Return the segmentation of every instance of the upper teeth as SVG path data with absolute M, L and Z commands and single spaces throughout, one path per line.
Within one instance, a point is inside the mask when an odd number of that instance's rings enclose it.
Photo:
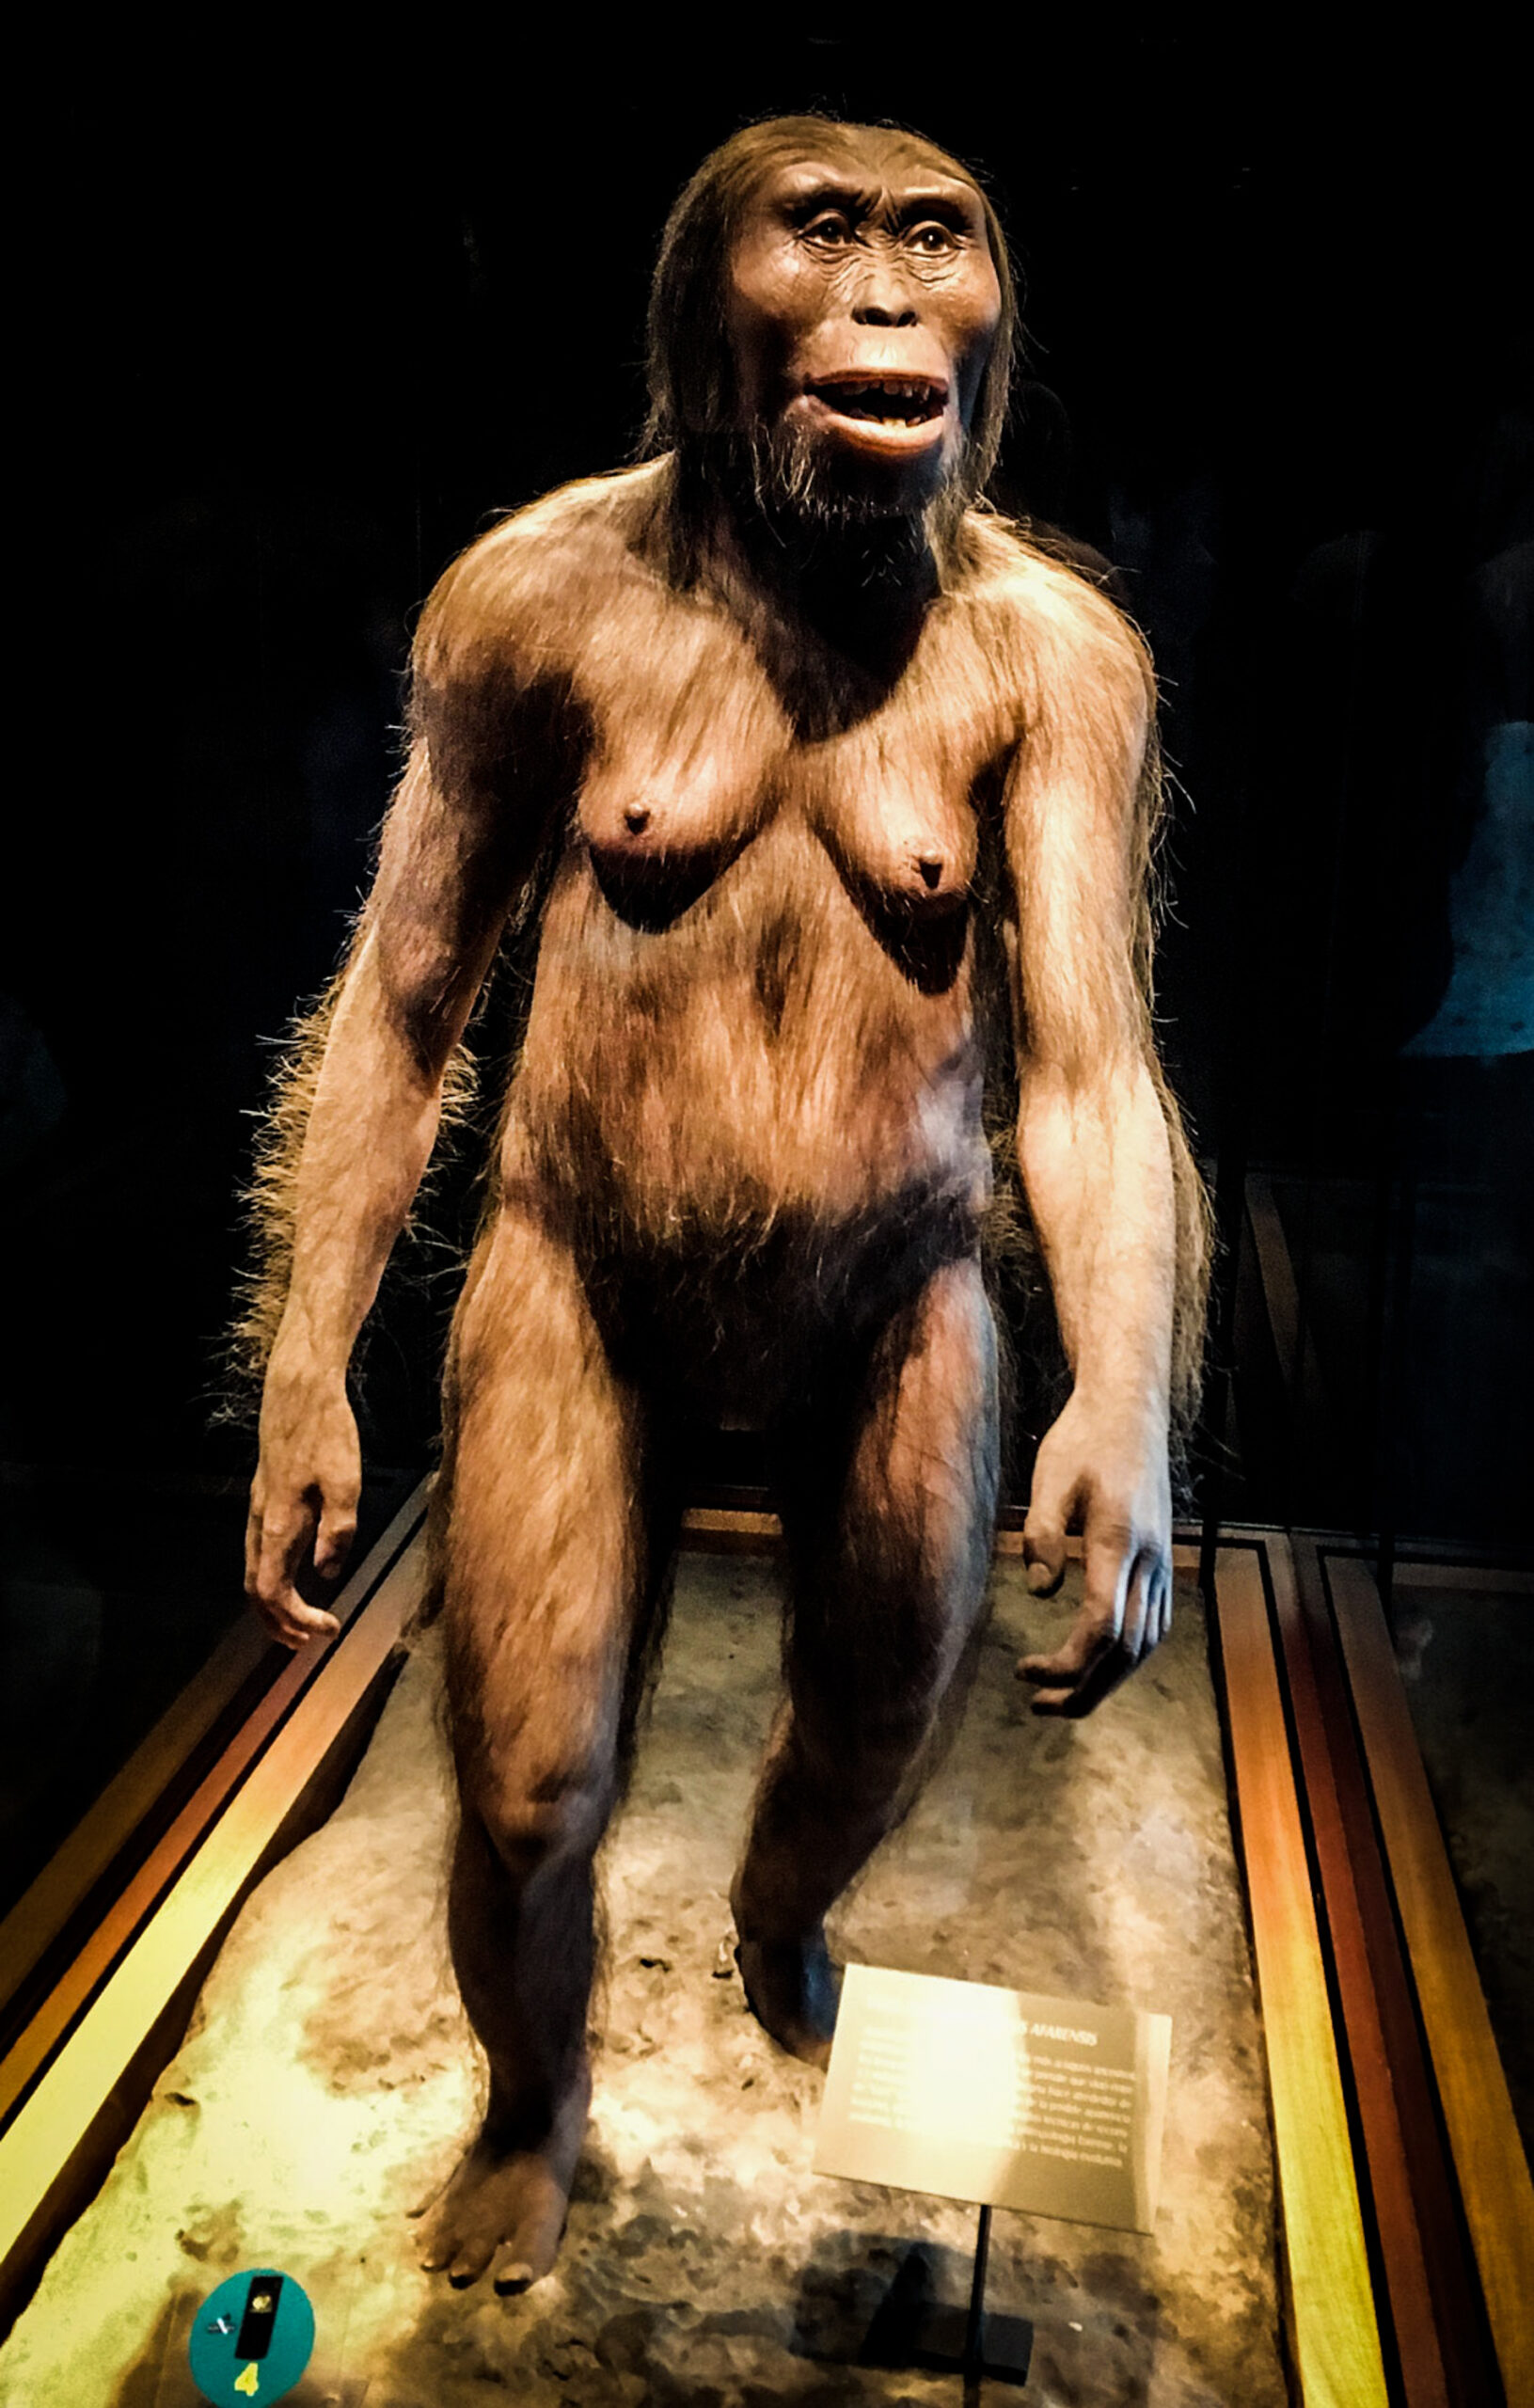
M 822 388 L 832 405 L 871 418 L 881 415 L 907 423 L 913 416 L 933 414 L 941 407 L 940 397 L 927 381 L 918 378 L 874 376 L 858 379 L 849 378 Z

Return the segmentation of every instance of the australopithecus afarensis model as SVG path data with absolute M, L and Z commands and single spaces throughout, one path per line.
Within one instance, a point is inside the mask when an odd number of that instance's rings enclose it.
M 345 968 L 316 1025 L 317 1076 L 287 1104 L 295 1169 L 278 1198 L 247 1579 L 269 1628 L 294 1646 L 335 1624 L 293 1587 L 308 1545 L 334 1570 L 353 1531 L 360 1472 L 348 1358 L 434 1146 L 447 1071 L 506 924 L 537 879 L 545 895 L 526 1036 L 505 1101 L 490 1198 L 452 1328 L 434 1540 L 462 1814 L 450 1896 L 454 1965 L 491 2070 L 484 2128 L 433 2215 L 423 2263 L 515 2289 L 552 2263 L 587 2115 L 593 1857 L 614 1802 L 635 1671 L 675 1540 L 679 1437 L 701 1414 L 751 1419 L 769 1432 L 791 1576 L 785 1682 L 733 1891 L 740 1968 L 752 2009 L 785 2049 L 823 2060 L 835 2013 L 822 1918 L 902 1810 L 983 1606 L 998 1481 L 997 1343 L 979 1258 L 992 1167 L 980 1108 L 988 1006 L 1010 1013 L 1020 1091 L 1017 1151 L 1074 1383 L 1038 1453 L 1024 1546 L 1038 1589 L 1061 1577 L 1067 1529 L 1085 1534 L 1085 1601 L 1060 1653 L 1024 1665 L 1044 1711 L 1085 1712 L 1157 1642 L 1170 1617 L 1168 1431 L 1196 1355 L 1203 1226 L 1196 1180 L 1155 1060 L 1147 1011 L 1153 685 L 1142 643 L 1105 596 L 980 500 L 1002 429 L 1015 304 L 995 214 L 963 166 L 911 135 L 795 118 L 751 127 L 704 162 L 669 223 L 651 304 L 651 455 L 518 511 L 466 552 L 432 594 L 414 646 L 411 754 Z M 992 998 L 976 966 L 987 945 L 1004 967 Z

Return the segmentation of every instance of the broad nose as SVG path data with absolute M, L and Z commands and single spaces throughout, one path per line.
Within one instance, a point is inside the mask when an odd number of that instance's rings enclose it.
M 852 295 L 851 315 L 855 324 L 889 326 L 909 326 L 916 324 L 918 315 L 910 290 L 899 264 L 886 253 L 875 251 L 863 265 Z

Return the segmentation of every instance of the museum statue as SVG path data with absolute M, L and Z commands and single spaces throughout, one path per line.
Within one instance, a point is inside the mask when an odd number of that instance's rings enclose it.
M 921 137 L 806 116 L 751 125 L 708 157 L 666 227 L 650 309 L 651 422 L 641 465 L 570 485 L 506 517 L 451 565 L 428 600 L 414 646 L 409 758 L 346 961 L 293 1064 L 266 1164 L 269 1260 L 249 1329 L 267 1354 L 247 1586 L 270 1631 L 294 1647 L 337 1625 L 294 1587 L 307 1555 L 334 1575 L 353 1536 L 361 1475 L 348 1360 L 435 1145 L 451 1066 L 507 924 L 540 913 L 531 999 L 451 1342 L 431 1541 L 461 1808 L 449 1909 L 454 1967 L 490 2068 L 484 2127 L 433 2212 L 422 2263 L 515 2290 L 552 2264 L 588 2113 L 594 1856 L 614 1804 L 676 1539 L 688 1437 L 711 1418 L 766 1431 L 789 1564 L 785 1678 L 731 1897 L 752 2011 L 786 2050 L 823 2063 L 836 2010 L 823 1917 L 908 1804 L 984 1607 L 998 1487 L 998 1341 L 981 1263 L 993 1166 L 981 1101 L 988 1041 L 1016 1044 L 1017 1156 L 1073 1384 L 1038 1450 L 1024 1542 L 1032 1587 L 1056 1585 L 1071 1530 L 1084 1538 L 1084 1600 L 1059 1652 L 1021 1665 L 1043 1712 L 1087 1712 L 1166 1632 L 1171 1609 L 1169 1427 L 1191 1397 L 1201 1337 L 1204 1199 L 1151 1040 L 1149 856 L 1157 804 L 1153 679 L 1143 642 L 1098 584 L 988 504 L 1015 337 L 1015 297 L 995 212 L 967 169 Z

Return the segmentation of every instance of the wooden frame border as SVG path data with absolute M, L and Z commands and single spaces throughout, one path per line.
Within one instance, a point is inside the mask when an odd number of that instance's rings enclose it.
M 782 1523 L 778 1514 L 766 1509 L 703 1505 L 688 1508 L 681 1520 L 681 1544 L 703 1553 L 776 1553 L 783 1544 Z M 1003 1560 L 1020 1558 L 1023 1552 L 1023 1513 L 1008 1509 L 998 1523 L 993 1554 Z M 1178 1569 L 1195 1569 L 1199 1560 L 1197 1526 L 1179 1523 L 1174 1533 L 1173 1559 Z M 1066 1540 L 1067 1560 L 1081 1560 L 1084 1543 L 1077 1536 Z
M 1363 1560 L 1338 1553 L 1324 1560 L 1331 1601 L 1423 2028 L 1507 2400 L 1534 2400 L 1534 2194 L 1450 1865 L 1376 1583 Z
M 239 1908 L 265 1871 L 325 1817 L 355 1766 L 401 1660 L 398 1643 L 419 1606 L 424 1564 L 423 1536 L 399 1546 L 424 1512 L 425 1484 L 421 1484 L 351 1584 L 351 1607 L 337 1636 L 295 1656 L 245 1723 L 131 1887 L 0 2067 L 9 2116 L 0 2139 L 0 2333 L 15 2319 L 57 2238 L 93 2193 L 178 2043 L 201 1980 Z M 395 1560 L 377 1581 L 392 1544 Z
M 160 1880 L 161 1893 L 135 1932 L 118 1935 L 117 1960 L 23 2086 L 0 2146 L 0 2308 L 8 2325 L 62 2229 L 86 2204 L 178 2042 L 198 1987 L 241 1904 L 262 1874 L 327 1812 L 365 1743 L 419 1601 L 424 1549 L 418 1536 L 317 1660 L 298 1658 L 257 1717 L 261 1727 L 231 1743 L 212 1837 L 207 1819 Z M 1259 1553 L 1248 1545 L 1220 1550 L 1214 1608 L 1219 1675 L 1233 1767 L 1233 1804 L 1246 1881 L 1265 2031 L 1284 2242 L 1286 2310 L 1303 2408 L 1386 2408 L 1386 2391 L 1340 2068 Z M 773 1516 L 703 1508 L 688 1515 L 685 1542 L 703 1550 L 767 1551 L 774 1542 Z M 1193 1569 L 1197 1551 L 1184 1541 L 1175 1550 L 1179 1568 Z M 1020 1552 L 1020 1533 L 1002 1531 L 998 1553 Z M 419 1515 L 420 1491 L 404 1512 Z
M 1304 2408 L 1386 2408 L 1388 2397 L 1331 2001 L 1260 1558 L 1255 1547 L 1223 1547 L 1215 1559 L 1214 1613 L 1241 1857 L 1244 1869 L 1266 2050 L 1283 2229 L 1291 2353 Z
M 274 1645 L 248 1611 L 225 1633 L 205 1662 L 83 1814 L 0 1924 L 0 1978 L 8 2009 L 150 1814 L 189 1759 L 227 1713 Z
M 294 1663 L 245 1609 L 81 1818 L 0 1924 L 0 2007 L 8 2007 L 175 1780 L 269 1657 L 277 1668 L 272 1684 L 290 1700 L 319 1667 L 312 1651 Z M 334 1601 L 343 1625 L 395 1560 L 423 1513 L 428 1484 L 421 1482 L 396 1512 Z M 15 2071 L 8 2052 L 0 2063 L 0 2127 L 16 2101 Z

